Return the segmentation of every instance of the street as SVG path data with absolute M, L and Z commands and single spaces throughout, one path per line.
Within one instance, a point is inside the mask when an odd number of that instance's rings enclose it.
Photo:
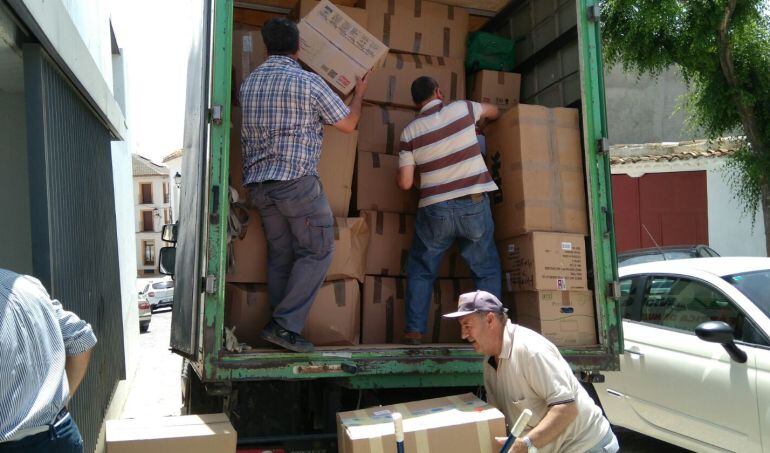
M 169 344 L 171 320 L 171 309 L 163 309 L 154 313 L 148 332 L 140 335 L 140 359 L 134 383 L 123 411 L 122 418 L 156 417 L 161 416 L 180 415 L 181 400 L 180 375 L 182 359 L 169 351 Z M 678 453 L 688 451 L 637 433 L 616 428 L 616 433 L 623 452 L 640 453 L 652 451 Z

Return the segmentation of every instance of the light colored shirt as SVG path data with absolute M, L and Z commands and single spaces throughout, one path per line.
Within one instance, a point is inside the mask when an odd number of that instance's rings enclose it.
M 64 309 L 59 301 L 51 299 L 44 287 L 37 279 L 0 269 L 0 442 L 8 440 L 20 430 L 40 427 L 51 423 L 67 402 L 69 395 L 69 387 L 65 370 L 66 355 L 76 355 L 94 347 L 97 341 L 89 324 Z
M 243 184 L 272 180 L 290 180 L 309 175 L 316 175 L 323 137 L 323 124 L 335 124 L 348 116 L 350 110 L 318 74 L 303 70 L 295 60 L 286 56 L 271 56 L 249 75 L 240 87 L 240 101 L 243 111 L 241 137 L 243 153 L 244 171 Z
M 540 422 L 552 406 L 574 402 L 578 411 L 577 418 L 553 441 L 537 450 L 542 453 L 559 452 L 584 452 L 595 446 L 610 429 L 609 423 L 599 408 L 581 385 L 555 345 L 536 332 L 508 321 L 503 336 L 503 347 L 495 369 L 489 356 L 484 366 L 484 380 L 488 401 L 504 413 L 509 429 L 524 409 L 530 409 L 533 413 L 525 433 Z
M 475 123 L 481 118 L 482 108 L 479 103 L 468 101 L 456 101 L 444 106 L 441 100 L 436 99 L 426 104 L 415 119 L 403 130 L 400 143 L 399 167 L 416 165 L 420 178 L 420 198 L 418 206 L 422 207 L 472 194 L 488 192 L 497 190 L 497 186 L 493 181 L 482 156 L 476 133 Z

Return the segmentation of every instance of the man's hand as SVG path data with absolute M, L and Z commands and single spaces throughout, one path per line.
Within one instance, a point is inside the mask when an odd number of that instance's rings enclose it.
M 356 84 L 354 90 L 354 96 L 349 108 L 350 108 L 350 112 L 347 117 L 339 121 L 333 125 L 335 128 L 344 133 L 352 133 L 356 128 L 361 115 L 362 106 L 364 94 L 368 85 L 368 77 L 372 72 L 371 70 L 365 74 L 363 78 L 356 77 Z
M 362 99 L 365 93 L 368 86 L 368 80 L 373 70 L 369 70 L 366 74 L 364 74 L 363 78 L 357 76 L 354 91 L 355 96 Z
M 527 445 L 519 438 L 517 438 L 507 453 L 527 453 L 528 449 Z M 506 443 L 507 437 L 495 437 L 495 439 L 501 447 Z

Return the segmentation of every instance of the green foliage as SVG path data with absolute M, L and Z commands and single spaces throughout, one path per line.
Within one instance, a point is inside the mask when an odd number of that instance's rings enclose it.
M 739 114 L 739 106 L 743 106 L 753 113 L 757 133 L 755 143 L 749 137 L 740 151 L 731 156 L 729 167 L 734 172 L 733 186 L 747 213 L 754 214 L 761 200 L 762 188 L 770 182 L 770 21 L 767 14 L 768 6 L 764 0 L 736 0 L 736 7 L 728 26 L 729 44 L 738 85 L 734 87 L 729 84 L 721 66 L 719 56 L 719 30 L 729 0 L 604 0 L 602 4 L 603 40 L 606 62 L 611 65 L 620 64 L 626 71 L 658 75 L 671 66 L 678 67 L 690 89 L 685 105 L 692 124 L 704 131 L 712 139 L 730 135 L 745 135 L 745 118 Z

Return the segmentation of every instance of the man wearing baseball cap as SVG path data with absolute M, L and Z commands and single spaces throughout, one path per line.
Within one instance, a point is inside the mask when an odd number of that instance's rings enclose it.
M 619 450 L 618 442 L 602 412 L 575 377 L 569 365 L 553 343 L 534 331 L 513 323 L 507 318 L 507 311 L 497 297 L 485 291 L 478 291 L 460 295 L 456 312 L 445 314 L 445 318 L 459 318 L 462 338 L 470 343 L 476 351 L 485 355 L 484 381 L 488 402 L 503 412 L 510 428 L 524 409 L 530 409 L 533 413 L 524 436 L 516 439 L 511 450 L 515 453 L 554 452 L 615 452 Z

